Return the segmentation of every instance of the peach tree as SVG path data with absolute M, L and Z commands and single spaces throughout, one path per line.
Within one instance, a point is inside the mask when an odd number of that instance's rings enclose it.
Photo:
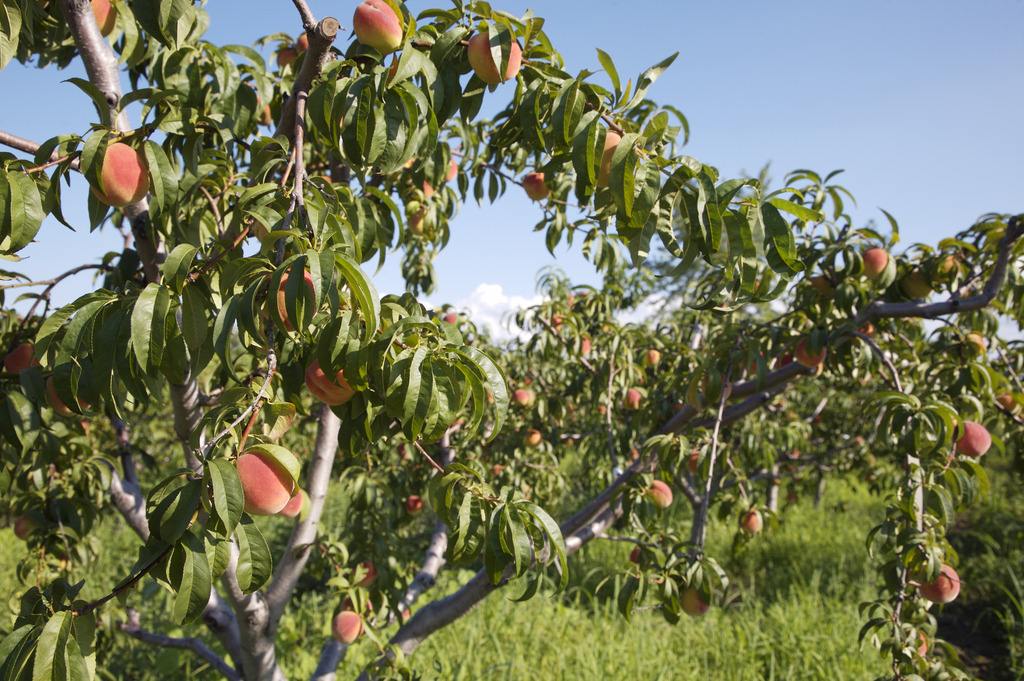
M 880 595 L 864 607 L 863 633 L 891 660 L 891 678 L 964 678 L 953 654 L 937 638 L 933 604 L 954 599 L 961 587 L 946 532 L 956 513 L 986 491 L 983 455 L 1019 432 L 1021 353 L 1000 335 L 1000 320 L 1022 319 L 1021 218 L 994 213 L 938 243 L 895 252 L 899 226 L 855 225 L 835 176 L 796 170 L 775 190 L 765 178 L 723 178 L 715 168 L 681 152 L 690 132 L 682 112 L 647 95 L 674 55 L 624 83 L 610 55 L 597 50 L 602 73 L 570 72 L 536 16 L 514 17 L 483 2 L 456 2 L 415 16 L 398 0 L 352 2 L 354 41 L 343 40 L 341 23 L 296 0 L 298 36 L 277 33 L 252 46 L 211 44 L 204 6 L 184 0 L 1 0 L 0 69 L 12 60 L 58 69 L 80 60 L 88 77 L 69 79 L 96 107 L 81 129 L 37 143 L 0 131 L 0 142 L 20 152 L 0 154 L 0 248 L 13 269 L 48 217 L 68 226 L 61 189 L 69 182 L 88 183 L 88 228 L 120 230 L 124 248 L 43 281 L 3 271 L 2 506 L 28 550 L 18 572 L 26 587 L 0 641 L 3 679 L 80 679 L 115 667 L 110 640 L 119 637 L 186 650 L 229 679 L 332 678 L 350 645 L 374 647 L 365 678 L 413 677 L 407 658 L 421 642 L 498 589 L 518 584 L 521 600 L 568 583 L 571 555 L 597 537 L 631 544 L 629 571 L 610 575 L 624 615 L 647 602 L 672 624 L 738 597 L 725 568 L 703 549 L 709 522 L 733 523 L 739 545 L 772 528 L 784 511 L 779 492 L 820 494 L 828 476 L 858 476 L 887 499 L 886 517 L 868 538 L 879 569 Z M 546 248 L 577 243 L 605 278 L 601 288 L 575 286 L 554 273 L 542 279 L 545 302 L 516 316 L 524 340 L 498 344 L 456 309 L 428 310 L 415 298 L 435 286 L 434 257 L 458 233 L 452 222 L 464 200 L 496 202 L 514 185 L 535 201 Z M 315 591 L 335 604 L 318 627 L 327 632 L 315 670 L 290 669 L 280 638 L 282 618 L 298 596 Z M 138 539 L 136 561 L 118 583 L 96 584 L 88 572 L 102 551 L 95 530 L 111 517 Z M 457 590 L 413 609 L 447 563 L 480 570 Z M 398 256 L 408 290 L 379 296 L 366 270 Z M 96 289 L 61 308 L 50 304 L 55 287 L 84 271 L 95 275 Z M 624 315 L 654 300 L 662 307 L 641 323 L 623 323 Z M 283 516 L 291 535 L 274 543 L 264 516 Z M 346 509 L 341 524 L 321 522 L 328 495 Z M 154 630 L 149 621 L 185 629 L 185 637 Z M 691 507 L 661 523 L 679 498 Z M 479 116 L 486 98 L 497 114 Z M 271 65 L 255 47 L 273 49 Z

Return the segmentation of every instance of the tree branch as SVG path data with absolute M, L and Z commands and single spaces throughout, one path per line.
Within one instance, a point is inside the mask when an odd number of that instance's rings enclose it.
M 321 405 L 313 456 L 307 479 L 307 490 L 310 506 L 306 518 L 295 525 L 282 558 L 278 563 L 274 576 L 266 592 L 266 599 L 270 609 L 269 630 L 273 633 L 301 575 L 307 562 L 316 537 L 317 528 L 322 514 L 338 446 L 338 436 L 340 428 L 340 420 L 328 406 Z
M 41 145 L 32 141 L 4 131 L 0 131 L 0 144 L 28 153 L 37 154 Z M 56 150 L 49 156 L 49 162 L 42 166 L 38 166 L 32 170 L 40 170 L 47 166 L 61 162 L 67 158 L 59 155 Z M 71 161 L 70 167 L 75 170 L 79 170 L 79 161 L 76 159 Z
M 128 609 L 128 621 L 121 624 L 120 629 L 128 635 L 140 641 L 154 645 L 179 649 L 190 650 L 209 664 L 230 681 L 242 681 L 242 676 L 200 639 L 192 637 L 179 638 L 167 636 L 141 629 L 138 612 L 133 609 Z
M 333 56 L 330 49 L 341 27 L 337 19 L 330 17 L 326 17 L 313 27 L 306 28 L 309 39 L 309 47 L 303 59 L 302 65 L 296 77 L 291 96 L 283 105 L 275 136 L 284 135 L 289 139 L 293 138 L 296 121 L 296 105 L 300 92 L 308 92 L 314 79 L 319 76 L 323 68 Z M 305 5 L 304 0 L 294 0 L 302 15 L 302 9 L 299 4 Z M 310 12 L 309 19 L 314 20 Z M 308 20 L 303 16 L 304 23 Z

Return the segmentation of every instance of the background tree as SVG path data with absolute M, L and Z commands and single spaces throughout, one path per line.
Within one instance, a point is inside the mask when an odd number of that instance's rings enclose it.
M 297 594 L 326 592 L 336 604 L 314 678 L 331 678 L 347 648 L 366 636 L 379 654 L 364 676 L 410 676 L 405 657 L 492 592 L 514 582 L 526 597 L 568 584 L 570 555 L 609 531 L 638 548 L 618 598 L 623 614 L 651 602 L 670 623 L 735 598 L 727 573 L 703 548 L 712 509 L 745 543 L 776 521 L 780 484 L 821 488 L 827 475 L 855 472 L 890 498 L 886 518 L 870 535 L 884 590 L 866 609 L 863 634 L 890 656 L 892 678 L 964 676 L 955 661 L 936 647 L 931 602 L 949 602 L 961 588 L 946 531 L 957 510 L 983 494 L 987 479 L 979 458 L 1018 426 L 1020 354 L 998 334 L 1000 316 L 1020 320 L 1020 217 L 992 214 L 939 244 L 895 253 L 898 225 L 855 227 L 843 208 L 850 194 L 830 175 L 800 169 L 773 191 L 764 178 L 722 179 L 716 169 L 680 152 L 689 129 L 683 113 L 646 97 L 674 54 L 624 85 L 609 55 L 598 52 L 609 87 L 569 73 L 536 16 L 513 17 L 478 1 L 412 15 L 396 0 L 369 0 L 354 7 L 352 44 L 339 45 L 340 22 L 294 0 L 303 33 L 264 38 L 276 46 L 276 68 L 251 48 L 207 43 L 205 11 L 187 0 L 4 2 L 0 66 L 12 59 L 59 67 L 81 58 L 89 80 L 71 80 L 94 100 L 97 118 L 85 134 L 62 134 L 37 145 L 4 132 L 0 142 L 34 156 L 0 155 L 0 248 L 11 258 L 35 237 L 46 214 L 62 222 L 61 183 L 81 174 L 90 185 L 90 227 L 111 226 L 125 233 L 124 250 L 39 283 L 6 271 L 4 290 L 41 287 L 25 314 L 4 311 L 3 503 L 29 549 L 18 616 L 0 646 L 3 675 L 12 678 L 85 678 L 106 665 L 101 636 L 114 630 L 151 644 L 189 649 L 227 678 L 284 679 L 280 621 Z M 428 311 L 414 297 L 433 288 L 433 257 L 452 238 L 449 222 L 467 197 L 495 202 L 512 184 L 538 202 L 548 249 L 576 240 L 606 278 L 601 289 L 574 286 L 553 273 L 541 282 L 546 301 L 516 318 L 530 341 L 497 346 L 455 310 Z M 139 538 L 138 559 L 119 583 L 96 585 L 85 579 L 98 551 L 94 528 L 115 511 Z M 409 291 L 380 297 L 362 268 L 399 251 Z M 411 612 L 445 563 L 480 568 L 461 588 Z M 59 309 L 50 308 L 52 288 L 83 268 L 96 270 L 98 289 Z M 191 625 L 187 637 L 172 636 L 144 627 L 142 603 L 154 583 L 171 622 Z M 670 302 L 649 324 L 622 324 L 621 314 L 667 291 Z M 346 504 L 344 527 L 320 524 L 330 483 Z M 295 521 L 279 552 L 261 516 L 281 514 Z M 658 522 L 681 496 L 692 506 L 684 528 Z M 492 119 L 477 120 L 488 96 L 506 104 Z M 663 251 L 654 271 L 644 263 L 655 247 Z M 437 516 L 421 545 L 425 510 Z M 133 89 L 120 91 L 122 65 Z M 557 465 L 571 451 L 575 469 Z

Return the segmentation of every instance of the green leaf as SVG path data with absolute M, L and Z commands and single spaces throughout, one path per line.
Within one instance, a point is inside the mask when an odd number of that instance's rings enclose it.
M 251 593 L 259 589 L 269 580 L 273 568 L 270 550 L 262 534 L 248 515 L 243 515 L 235 534 L 238 545 L 239 553 L 236 574 L 240 588 L 245 593 Z
M 193 261 L 197 253 L 197 249 L 190 244 L 182 243 L 175 247 L 161 266 L 161 270 L 164 277 L 164 281 L 174 292 L 179 293 L 183 290 L 192 266 Z
M 506 379 L 500 367 L 486 354 L 477 348 L 470 346 L 461 349 L 462 354 L 469 358 L 474 366 L 481 372 L 486 382 L 486 386 L 493 398 L 493 406 L 494 422 L 491 434 L 488 442 L 492 441 L 501 430 L 507 417 L 510 397 Z
M 364 340 L 370 340 L 376 332 L 380 323 L 380 302 L 378 293 L 371 281 L 357 264 L 353 260 L 338 252 L 335 259 L 337 267 L 346 281 L 351 291 L 365 323 Z
M 628 103 L 621 109 L 627 111 L 638 105 L 643 99 L 647 91 L 660 76 L 675 60 L 680 53 L 676 52 L 671 55 L 657 64 L 644 71 L 638 80 L 636 89 Z
M 150 207 L 154 215 L 158 215 L 165 210 L 172 210 L 177 203 L 178 185 L 178 169 L 172 165 L 164 151 L 160 146 L 151 140 L 147 140 L 142 147 L 148 167 L 151 180 L 150 185 L 150 193 L 152 200 Z
M 596 48 L 598 59 L 610 79 L 616 95 L 616 102 L 621 96 L 621 84 L 618 72 L 611 57 L 606 52 L 599 48 Z
M 787 212 L 804 222 L 819 222 L 825 218 L 820 211 L 814 210 L 788 200 L 777 196 L 773 196 L 766 201 L 780 210 Z
M 37 644 L 33 669 L 32 681 L 53 681 L 80 680 L 85 681 L 90 677 L 77 642 L 72 634 L 73 618 L 72 612 L 66 610 L 55 613 L 47 622 L 40 634 Z
M 208 604 L 212 587 L 212 575 L 203 540 L 190 532 L 183 535 L 181 541 L 173 550 L 170 569 L 172 577 L 172 584 L 176 591 L 172 608 L 172 618 L 176 623 L 181 624 L 195 620 L 202 614 Z
M 141 368 L 148 373 L 153 369 L 158 369 L 162 363 L 169 319 L 173 323 L 170 291 L 158 283 L 150 283 L 140 294 L 132 311 L 131 320 L 131 342 L 135 356 Z
M 213 507 L 225 530 L 228 535 L 232 534 L 237 524 L 241 518 L 244 507 L 244 495 L 236 467 L 230 462 L 224 459 L 214 459 L 206 463 L 207 474 L 212 490 Z

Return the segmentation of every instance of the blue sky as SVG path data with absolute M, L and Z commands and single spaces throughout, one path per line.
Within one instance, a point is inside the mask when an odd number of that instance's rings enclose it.
M 680 57 L 649 93 L 654 99 L 680 107 L 691 121 L 692 137 L 687 152 L 731 175 L 755 171 L 769 161 L 777 183 L 788 169 L 803 167 L 824 171 L 844 167 L 844 182 L 859 200 L 854 215 L 864 220 L 881 217 L 877 207 L 888 209 L 900 220 L 904 242 L 932 242 L 968 224 L 985 211 L 1024 211 L 1024 86 L 1023 1 L 1015 0 L 900 2 L 869 0 L 850 2 L 777 1 L 697 2 L 678 0 L 493 0 L 493 5 L 517 14 L 531 8 L 546 19 L 546 29 L 571 70 L 600 69 L 594 47 L 611 53 L 624 80 L 678 49 Z M 438 260 L 439 286 L 431 302 L 456 302 L 487 315 L 532 296 L 536 271 L 555 262 L 545 250 L 542 235 L 531 231 L 540 213 L 515 186 L 497 207 L 467 205 L 454 223 L 452 243 Z M 14 63 L 0 73 L 0 128 L 39 141 L 65 131 L 83 131 L 95 115 L 84 95 L 61 79 L 82 73 L 77 65 L 65 71 L 27 69 Z M 210 0 L 211 40 L 217 43 L 245 42 L 279 30 L 297 32 L 300 24 L 291 2 L 284 0 Z M 55 222 L 48 222 L 18 268 L 35 277 L 50 276 L 120 245 L 115 231 L 71 233 Z M 594 281 L 593 271 L 576 250 L 559 253 L 557 264 L 579 281 Z M 349 27 L 356 1 L 309 0 L 317 16 L 332 13 Z M 74 224 L 86 224 L 84 182 L 66 194 L 65 213 Z M 397 256 L 376 277 L 382 293 L 401 290 Z M 89 289 L 88 280 L 68 282 L 56 297 L 61 303 Z M 417 0 L 407 3 L 415 13 L 429 5 Z M 493 97 L 507 96 L 507 84 Z

